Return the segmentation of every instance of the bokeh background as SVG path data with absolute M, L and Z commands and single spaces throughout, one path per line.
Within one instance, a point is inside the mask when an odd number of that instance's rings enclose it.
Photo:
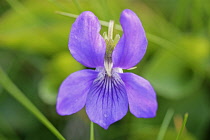
M 175 139 L 183 119 L 183 115 L 188 111 L 189 117 L 181 140 L 210 140 L 210 0 L 0 0 L 0 65 L 13 81 L 33 103 L 52 123 L 64 136 L 68 140 L 89 140 L 89 126 L 90 122 L 84 110 L 70 116 L 60 116 L 56 113 L 55 106 L 57 93 L 59 86 L 66 76 L 74 72 L 86 68 L 72 58 L 67 47 L 68 37 L 71 26 L 75 18 L 57 14 L 56 11 L 61 11 L 78 15 L 83 11 L 92 11 L 101 20 L 108 21 L 112 19 L 119 25 L 119 17 L 122 10 L 127 8 L 133 10 L 140 18 L 145 29 L 149 43 L 146 55 L 143 59 L 132 72 L 141 76 L 149 80 L 154 87 L 157 93 L 159 106 L 156 118 L 146 119 L 136 118 L 129 113 L 121 120 L 111 125 L 109 129 L 105 130 L 97 125 L 95 125 L 95 134 L 96 140 L 156 140 L 165 115 L 168 109 L 174 112 L 165 136 L 163 140 L 171 140 Z M 0 140 L 56 140 L 57 138 L 41 123 L 16 100 L 5 91 L 0 84 Z M 102 26 L 101 34 L 108 29 Z M 116 33 L 122 34 L 122 32 L 116 30 Z

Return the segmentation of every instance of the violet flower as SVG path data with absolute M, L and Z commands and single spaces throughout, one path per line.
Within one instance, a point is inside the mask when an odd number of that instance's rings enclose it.
M 84 66 L 92 68 L 96 68 L 96 70 L 87 69 L 76 72 L 67 77 L 60 86 L 59 93 L 57 99 L 57 106 L 56 106 L 58 114 L 63 115 L 70 115 L 79 111 L 85 106 L 86 108 L 86 112 L 91 121 L 98 124 L 106 130 L 109 126 L 109 125 L 123 118 L 126 114 L 129 108 L 132 114 L 139 118 L 148 118 L 156 116 L 157 105 L 156 96 L 154 89 L 148 81 L 141 77 L 132 73 L 123 73 L 122 69 L 128 69 L 134 67 L 143 57 L 146 51 L 147 45 L 147 41 L 144 30 L 140 21 L 136 14 L 132 10 L 126 9 L 121 13 L 120 22 L 124 33 L 117 44 L 112 38 L 113 34 L 113 22 L 110 22 L 108 36 L 105 35 L 105 40 L 99 33 L 101 27 L 98 18 L 91 12 L 87 11 L 82 13 L 76 20 L 71 29 L 68 46 L 73 57 Z

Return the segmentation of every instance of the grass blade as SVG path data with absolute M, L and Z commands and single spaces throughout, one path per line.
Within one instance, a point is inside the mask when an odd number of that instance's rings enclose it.
M 183 122 L 180 130 L 176 138 L 176 140 L 180 140 L 179 139 L 186 125 L 188 117 L 188 113 L 185 113 L 184 117 L 184 121 Z
M 173 116 L 174 112 L 172 109 L 168 109 L 165 116 L 161 126 L 160 129 L 157 139 L 158 140 L 163 140 L 168 127 Z
M 65 139 L 59 132 L 48 120 L 35 106 L 16 86 L 10 79 L 7 75 L 2 69 L 0 66 L 0 83 L 4 89 L 20 103 L 27 109 L 42 123 L 60 140 L 65 140 Z

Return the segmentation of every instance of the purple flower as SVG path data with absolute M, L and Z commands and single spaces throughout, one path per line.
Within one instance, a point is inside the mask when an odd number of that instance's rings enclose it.
M 96 70 L 87 69 L 76 72 L 67 77 L 60 86 L 59 93 L 57 99 L 57 106 L 56 106 L 58 114 L 63 115 L 70 115 L 79 111 L 85 106 L 87 114 L 92 122 L 99 124 L 103 128 L 107 129 L 109 125 L 123 118 L 126 114 L 129 108 L 131 113 L 137 117 L 146 118 L 154 117 L 156 114 L 157 106 L 156 95 L 154 89 L 148 81 L 141 77 L 132 73 L 123 73 L 122 69 L 129 69 L 136 65 L 143 57 L 146 51 L 147 45 L 147 41 L 144 30 L 140 21 L 136 14 L 127 8 L 121 13 L 120 20 L 124 33 L 117 44 L 115 42 L 112 38 L 112 33 L 107 35 L 109 36 L 104 39 L 99 33 L 101 28 L 98 18 L 91 12 L 87 11 L 82 13 L 76 20 L 71 29 L 68 45 L 72 55 L 77 61 L 87 67 L 96 68 Z

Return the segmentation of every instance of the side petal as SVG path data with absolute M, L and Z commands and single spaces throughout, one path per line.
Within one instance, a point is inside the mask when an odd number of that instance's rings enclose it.
M 77 112 L 83 108 L 86 102 L 87 92 L 88 94 L 91 85 L 96 78 L 98 74 L 98 72 L 91 70 L 82 70 L 72 74 L 64 80 L 60 87 L 57 99 L 56 109 L 58 114 L 63 115 L 69 115 Z
M 153 88 L 149 82 L 143 78 L 139 76 L 132 73 L 122 73 L 120 75 L 125 84 L 126 87 L 129 104 L 130 112 L 137 117 L 146 118 L 154 117 L 156 116 L 157 106 L 156 94 Z
M 105 47 L 105 42 L 101 35 L 99 34 L 101 27 L 101 26 L 98 19 L 92 12 L 87 11 L 80 14 L 80 15 L 76 20 L 72 26 L 69 39 L 69 44 L 68 44 L 70 52 L 77 61 L 84 65 L 84 66 L 93 68 L 104 65 L 104 61 Z
M 111 77 L 108 76 L 101 72 L 96 80 L 94 80 L 93 84 L 88 94 L 87 98 L 86 107 L 86 111 L 89 117 L 92 122 L 96 123 L 105 129 L 106 129 L 110 126 L 109 125 L 121 119 L 126 115 L 128 108 L 128 102 L 127 95 L 123 81 L 121 79 L 118 74 L 116 74 Z
M 132 11 L 128 9 L 126 9 L 121 13 L 120 22 L 122 26 L 124 34 L 122 36 L 114 50 L 113 53 L 112 58 L 113 56 L 113 66 L 115 67 L 119 67 L 125 69 L 126 69 L 130 68 L 134 66 L 141 60 L 144 55 L 146 51 L 147 45 L 147 41 L 146 37 L 145 32 L 142 25 L 140 20 L 136 14 Z

